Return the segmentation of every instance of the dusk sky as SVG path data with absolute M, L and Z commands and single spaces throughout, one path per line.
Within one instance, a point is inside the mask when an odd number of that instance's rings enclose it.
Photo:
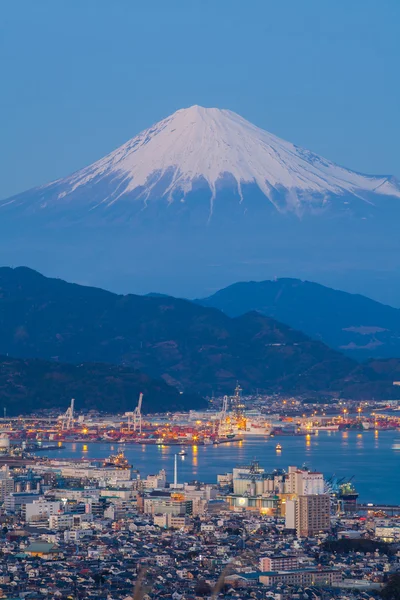
M 5 197 L 65 175 L 94 161 L 153 123 L 182 107 L 198 104 L 208 107 L 230 108 L 261 127 L 350 168 L 367 173 L 400 175 L 399 145 L 400 133 L 400 81 L 398 74 L 400 4 L 399 0 L 336 0 L 332 2 L 287 0 L 279 2 L 266 0 L 157 0 L 134 1 L 72 0 L 58 1 L 2 0 L 0 10 L 1 93 L 0 98 L 0 157 L 2 168 L 0 197 Z

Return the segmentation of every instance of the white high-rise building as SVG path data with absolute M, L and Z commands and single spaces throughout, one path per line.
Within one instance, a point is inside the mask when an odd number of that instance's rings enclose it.
M 147 488 L 157 489 L 158 488 L 165 488 L 166 486 L 166 471 L 163 469 L 161 469 L 158 474 L 154 475 L 148 475 L 146 480 L 144 480 L 144 486 Z
M 305 470 L 299 469 L 296 467 L 289 467 L 286 485 L 286 492 L 290 494 L 303 495 L 314 495 L 323 494 L 325 490 L 324 479 L 323 474 L 318 472 L 312 472 Z
M 60 511 L 61 507 L 61 502 L 55 501 L 46 501 L 45 499 L 41 498 L 42 499 L 34 500 L 31 504 L 27 504 L 25 510 L 25 521 L 30 522 L 48 519 L 52 515 L 58 515 Z
M 305 536 L 311 536 L 322 531 L 327 531 L 330 527 L 330 499 L 329 495 L 325 493 L 325 484 L 323 474 L 318 472 L 313 472 L 292 466 L 290 466 L 285 484 L 285 489 L 286 493 L 292 495 L 286 502 L 285 522 L 286 528 L 296 530 L 298 535 Z

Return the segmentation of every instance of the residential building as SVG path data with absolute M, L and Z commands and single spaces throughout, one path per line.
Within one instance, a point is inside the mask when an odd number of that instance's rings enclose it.
M 313 568 L 311 569 L 301 569 L 286 571 L 274 571 L 261 574 L 259 578 L 260 583 L 269 586 L 280 584 L 298 585 L 324 587 L 333 587 L 338 585 L 342 580 L 342 574 L 338 569 L 324 568 Z
M 299 469 L 297 467 L 289 466 L 285 487 L 285 492 L 289 494 L 304 495 L 310 495 L 323 494 L 325 490 L 324 478 L 322 473 Z
M 47 519 L 52 515 L 56 515 L 60 512 L 61 508 L 61 502 L 55 501 L 51 502 L 43 499 L 35 500 L 31 503 L 25 505 L 25 521 L 29 522 L 36 521 L 42 521 L 43 519 Z
M 10 474 L 9 467 L 5 464 L 0 470 L 0 502 L 4 502 L 5 498 L 10 494 L 14 492 L 15 488 L 14 480 Z
M 15 513 L 24 510 L 26 505 L 40 498 L 40 494 L 38 491 L 28 492 L 14 492 L 7 495 L 4 500 L 4 506 L 7 512 Z
M 286 555 L 280 554 L 278 555 L 266 556 L 260 558 L 260 570 L 264 572 L 267 571 L 282 571 L 293 570 L 298 568 L 298 560 L 297 556 L 293 555 Z
M 330 496 L 327 494 L 312 494 L 307 495 L 299 495 L 296 501 L 296 530 L 298 535 L 308 537 L 323 532 L 329 531 L 331 525 L 330 520 Z
M 146 479 L 143 482 L 144 487 L 148 489 L 162 489 L 166 487 L 166 471 L 162 468 L 157 475 L 148 475 Z

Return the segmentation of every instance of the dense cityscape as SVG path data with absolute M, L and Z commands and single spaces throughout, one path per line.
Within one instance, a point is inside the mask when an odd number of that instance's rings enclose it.
M 2 418 L 0 441 L 0 489 L 2 530 L 0 588 L 3 598 L 171 598 L 175 600 L 210 597 L 287 599 L 292 598 L 373 598 L 380 594 L 400 565 L 400 506 L 361 502 L 352 477 L 337 479 L 301 464 L 269 469 L 257 460 L 242 465 L 232 464 L 230 471 L 218 474 L 215 480 L 182 481 L 180 468 L 186 454 L 201 445 L 240 444 L 247 438 L 274 439 L 276 455 L 280 455 L 289 436 L 309 437 L 353 429 L 373 435 L 398 428 L 397 403 L 356 403 L 339 401 L 336 405 L 305 406 L 294 398 L 268 398 L 260 396 L 244 396 L 239 385 L 232 396 L 210 399 L 208 410 L 185 413 L 141 414 L 145 399 L 141 393 L 134 410 L 121 415 L 78 412 L 73 399 L 65 412 Z M 129 445 L 172 446 L 173 478 L 169 482 L 164 467 L 155 473 L 141 473 L 124 455 Z M 117 451 L 100 459 L 63 457 L 64 447 L 78 443 L 85 447 L 106 442 Z M 58 450 L 58 458 L 48 458 L 47 453 Z

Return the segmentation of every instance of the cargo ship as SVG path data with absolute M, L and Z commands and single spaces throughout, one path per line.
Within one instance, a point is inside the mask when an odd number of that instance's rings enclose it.
M 272 426 L 263 422 L 252 421 L 252 422 L 247 421 L 244 428 L 237 429 L 237 433 L 241 435 L 258 436 L 269 436 L 273 430 Z

